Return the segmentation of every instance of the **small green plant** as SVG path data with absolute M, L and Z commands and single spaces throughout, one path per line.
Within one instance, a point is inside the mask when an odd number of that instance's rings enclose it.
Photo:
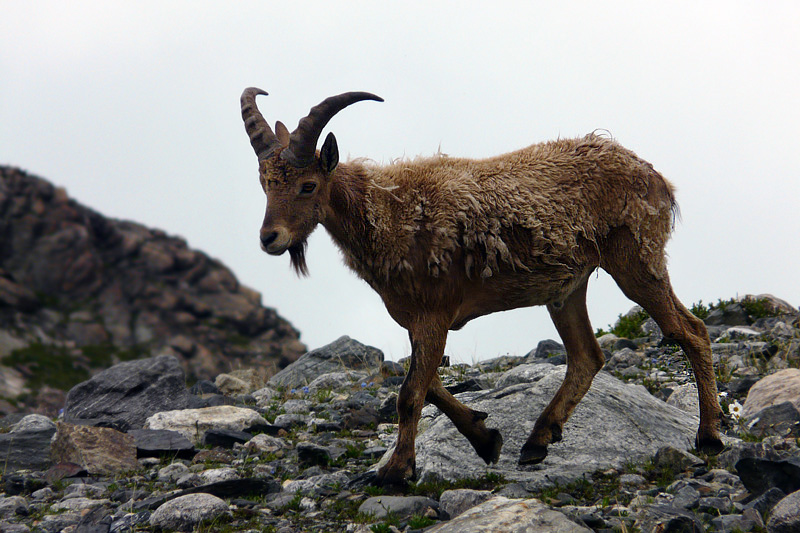
M 386 523 L 381 523 L 379 524 L 375 524 L 371 526 L 370 525 L 370 530 L 374 533 L 391 533 L 391 525 Z
M 692 304 L 691 309 L 690 307 L 690 312 L 698 318 L 702 320 L 706 318 L 710 313 L 709 308 L 703 304 L 702 300 L 700 300 L 696 303 Z
M 460 479 L 455 481 L 448 481 L 440 479 L 409 485 L 409 494 L 425 496 L 438 499 L 445 490 L 468 488 L 478 490 L 492 490 L 501 485 L 505 484 L 506 480 L 502 475 L 492 472 L 488 472 L 481 477 Z
M 293 498 L 284 506 L 283 510 L 285 511 L 289 510 L 297 512 L 301 511 L 300 510 L 300 503 L 303 497 L 302 493 L 298 490 Z
M 436 521 L 430 518 L 420 515 L 413 515 L 408 521 L 408 526 L 412 529 L 422 529 L 426 527 L 430 526 L 436 523 Z
M 382 487 L 371 485 L 369 485 L 364 488 L 364 492 L 371 497 L 384 495 L 386 490 Z
M 609 326 L 609 331 L 599 328 L 595 331 L 595 336 L 598 338 L 608 333 L 612 333 L 618 337 L 632 339 L 643 337 L 647 335 L 641 328 L 645 321 L 649 318 L 649 314 L 644 309 L 626 316 L 619 315 L 617 322 L 614 326 Z

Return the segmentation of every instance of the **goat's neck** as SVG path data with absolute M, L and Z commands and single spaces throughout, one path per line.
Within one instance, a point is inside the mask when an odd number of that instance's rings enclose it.
M 367 200 L 366 195 L 368 179 L 365 169 L 361 165 L 351 164 L 340 164 L 331 176 L 328 207 L 324 216 L 322 223 L 338 246 L 342 249 L 351 267 L 358 269 L 354 262 L 359 263 L 358 259 L 366 252 L 365 248 L 369 243 L 368 235 L 369 227 L 367 220 Z

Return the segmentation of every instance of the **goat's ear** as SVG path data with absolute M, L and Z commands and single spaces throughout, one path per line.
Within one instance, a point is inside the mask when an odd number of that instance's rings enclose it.
M 277 137 L 282 146 L 286 147 L 289 143 L 290 138 L 290 134 L 287 127 L 281 122 L 277 120 L 275 131 Z
M 324 172 L 331 173 L 335 169 L 338 164 L 339 158 L 339 154 L 337 142 L 332 132 L 327 135 L 327 136 L 321 149 L 320 156 L 320 163 Z

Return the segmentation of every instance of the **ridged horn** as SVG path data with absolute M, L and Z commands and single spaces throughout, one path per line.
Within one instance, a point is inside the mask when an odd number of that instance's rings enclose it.
M 288 147 L 281 152 L 281 157 L 297 167 L 305 167 L 313 162 L 317 143 L 323 129 L 333 116 L 346 107 L 354 103 L 365 100 L 383 101 L 383 99 L 373 94 L 365 92 L 348 92 L 339 95 L 330 97 L 311 109 L 308 116 L 300 120 L 297 128 L 291 133 Z
M 267 95 L 268 93 L 255 87 L 251 87 L 244 90 L 240 98 L 242 116 L 246 131 L 250 139 L 250 143 L 255 151 L 259 161 L 268 158 L 280 144 L 279 140 L 266 121 L 258 109 L 255 101 L 256 95 Z

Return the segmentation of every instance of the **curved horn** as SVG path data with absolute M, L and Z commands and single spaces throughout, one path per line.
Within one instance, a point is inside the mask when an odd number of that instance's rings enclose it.
M 246 131 L 249 136 L 251 145 L 255 151 L 259 161 L 268 158 L 280 144 L 278 139 L 258 109 L 255 101 L 256 95 L 267 95 L 268 93 L 255 87 L 251 87 L 244 90 L 240 98 L 242 115 Z
M 281 157 L 297 167 L 305 167 L 313 162 L 317 143 L 323 128 L 335 114 L 351 104 L 364 100 L 372 100 L 382 102 L 383 99 L 373 94 L 365 92 L 348 92 L 336 96 L 330 97 L 311 109 L 308 116 L 300 120 L 297 128 L 291 134 L 288 148 L 281 152 Z

